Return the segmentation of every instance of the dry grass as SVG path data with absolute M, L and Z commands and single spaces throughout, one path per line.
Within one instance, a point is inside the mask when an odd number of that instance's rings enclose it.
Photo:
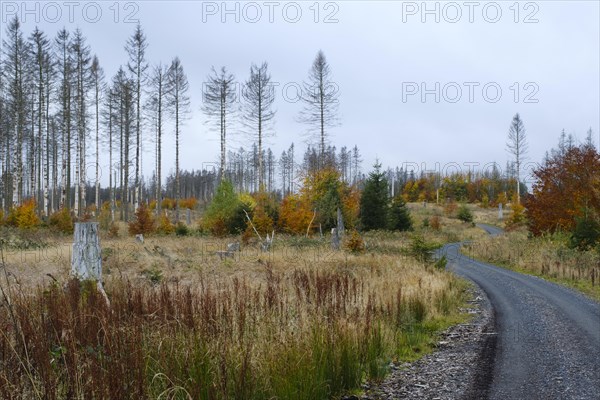
M 458 311 L 464 300 L 464 284 L 455 277 L 403 255 L 408 235 L 375 233 L 366 237 L 368 250 L 360 255 L 330 251 L 328 243 L 306 238 L 278 237 L 271 253 L 262 253 L 249 245 L 233 258 L 219 259 L 214 251 L 224 249 L 228 240 L 194 237 L 153 237 L 140 244 L 132 238 L 102 240 L 106 290 L 111 300 L 110 310 L 91 286 L 67 280 L 69 256 L 67 239 L 46 249 L 55 257 L 24 257 L 16 252 L 8 255 L 1 284 L 5 294 L 0 314 L 0 398 L 75 398 L 324 399 L 357 389 L 365 379 L 381 379 L 391 359 L 414 359 L 431 349 L 435 332 L 467 318 Z M 48 273 L 58 281 L 45 282 L 38 276 Z
M 478 223 L 485 223 L 493 225 L 498 225 L 498 211 L 491 209 L 484 209 L 472 204 L 466 204 L 474 216 L 473 224 L 462 222 L 456 218 L 456 210 L 452 215 L 447 215 L 444 207 L 433 204 L 428 204 L 424 208 L 422 203 L 410 203 L 409 206 L 414 223 L 417 232 L 422 233 L 427 240 L 442 244 L 463 241 L 469 241 L 482 239 L 486 236 L 485 232 L 474 225 Z M 435 230 L 431 223 L 432 219 L 436 217 L 439 219 L 440 228 Z M 429 221 L 429 228 L 422 227 L 425 220 Z
M 502 234 L 497 237 L 480 239 L 464 249 L 469 255 L 481 260 L 545 278 L 579 290 L 595 299 L 600 301 L 600 253 L 592 250 L 584 252 L 568 248 L 566 236 L 557 235 L 529 238 L 527 233 L 523 228 Z

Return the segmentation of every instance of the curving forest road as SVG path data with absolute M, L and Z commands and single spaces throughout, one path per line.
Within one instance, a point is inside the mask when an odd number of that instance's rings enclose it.
M 460 244 L 449 244 L 442 249 L 448 260 L 448 268 L 480 286 L 487 295 L 493 308 L 494 322 L 494 332 L 489 333 L 474 389 L 470 397 L 475 399 L 600 399 L 600 304 L 593 301 L 569 289 L 536 277 L 525 275 L 474 260 L 460 254 Z M 479 226 L 492 235 L 500 233 L 501 229 L 486 225 Z

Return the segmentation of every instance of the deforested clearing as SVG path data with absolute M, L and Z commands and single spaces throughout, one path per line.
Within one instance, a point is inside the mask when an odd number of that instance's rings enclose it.
M 111 300 L 110 309 L 92 286 L 68 279 L 64 266 L 44 284 L 30 285 L 8 276 L 2 278 L 2 288 L 11 302 L 0 310 L 1 398 L 9 398 L 20 392 L 32 398 L 247 398 L 324 398 L 358 389 L 365 380 L 378 380 L 386 374 L 390 361 L 415 359 L 432 348 L 435 331 L 465 319 L 458 309 L 463 304 L 465 284 L 450 274 L 401 254 L 408 241 L 405 235 L 379 232 L 365 238 L 374 250 L 360 254 L 330 251 L 327 243 L 314 239 L 283 237 L 269 254 L 246 245 L 231 258 L 220 259 L 214 252 L 226 244 L 226 239 L 155 237 L 140 243 L 104 240 L 105 289 Z

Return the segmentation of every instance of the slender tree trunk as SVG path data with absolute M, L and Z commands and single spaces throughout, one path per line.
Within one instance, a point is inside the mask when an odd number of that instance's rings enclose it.
M 96 77 L 95 86 L 95 114 L 96 118 L 95 135 L 96 133 L 95 140 L 96 151 L 95 158 L 95 195 L 96 215 L 99 215 L 101 205 L 100 202 L 99 190 L 100 186 L 99 177 L 99 87 L 97 78 Z
M 175 106 L 175 117 L 176 139 L 176 157 L 175 188 L 176 217 L 175 215 L 176 222 L 179 222 L 179 210 L 180 188 L 180 182 L 179 159 L 179 103 L 180 102 L 176 101 Z

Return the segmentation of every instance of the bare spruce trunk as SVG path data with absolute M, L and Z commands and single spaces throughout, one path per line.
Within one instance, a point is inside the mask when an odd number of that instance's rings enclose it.
M 100 204 L 99 187 L 100 189 L 99 178 L 99 92 L 98 83 L 96 80 L 95 91 L 95 101 L 96 123 L 96 130 L 95 143 L 96 147 L 95 162 L 95 195 L 96 215 L 99 215 L 101 205 Z
M 225 104 L 223 99 L 221 102 L 221 152 L 220 169 L 219 178 L 221 181 L 224 177 L 225 170 L 226 154 L 226 127 Z
M 175 117 L 176 131 L 176 168 L 175 191 L 176 213 L 176 217 L 175 215 L 176 222 L 179 222 L 179 210 L 180 188 L 180 182 L 179 159 L 179 104 L 177 101 L 175 105 L 176 111 Z
M 162 182 L 161 172 L 162 160 L 161 162 L 162 152 L 162 105 L 163 89 L 162 66 L 159 79 L 158 86 L 158 93 L 157 100 L 158 100 L 157 109 L 158 113 L 157 118 L 157 156 L 156 154 L 157 162 L 156 197 L 156 209 L 157 215 L 160 215 L 162 198 L 162 187 L 161 180 Z

